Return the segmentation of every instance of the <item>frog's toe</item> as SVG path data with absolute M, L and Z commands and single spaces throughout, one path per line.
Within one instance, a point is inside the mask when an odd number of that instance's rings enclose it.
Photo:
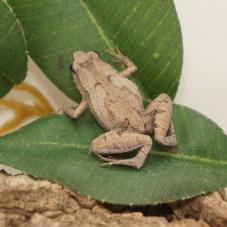
M 96 154 L 97 157 L 102 160 L 107 162 L 118 161 L 118 160 L 113 158 L 109 158 L 99 154 Z
M 120 165 L 132 167 L 138 169 L 139 169 L 143 166 L 143 162 L 139 162 L 141 161 L 135 158 L 133 158 L 131 159 L 119 160 L 109 161 L 105 163 L 101 164 L 101 166 L 107 166 L 116 165 Z

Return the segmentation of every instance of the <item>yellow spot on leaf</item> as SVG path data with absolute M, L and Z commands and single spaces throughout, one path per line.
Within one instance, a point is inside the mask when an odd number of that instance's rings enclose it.
M 161 55 L 157 52 L 152 55 L 152 56 L 154 59 L 158 59 L 160 56 Z

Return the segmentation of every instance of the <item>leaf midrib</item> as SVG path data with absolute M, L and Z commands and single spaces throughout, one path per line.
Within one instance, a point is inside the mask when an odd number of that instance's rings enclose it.
M 202 157 L 193 155 L 189 156 L 189 155 L 182 154 L 176 153 L 178 154 L 172 154 L 167 152 L 155 151 L 151 151 L 151 154 L 154 155 L 169 157 L 177 159 L 188 160 L 196 161 L 206 163 L 220 165 L 227 165 L 227 161 L 220 160 L 216 160 Z M 26 143 L 27 145 L 46 146 L 56 146 L 81 149 L 89 149 L 90 147 L 90 145 L 86 144 L 66 143 L 60 143 L 52 141 L 39 141 L 31 143 Z
M 100 36 L 104 41 L 107 46 L 111 52 L 114 52 L 114 48 L 110 40 L 107 36 L 102 28 L 95 17 L 91 11 L 88 7 L 86 3 L 82 0 L 80 0 L 80 3 L 82 7 L 87 14 L 89 19 L 90 19 L 92 24 L 94 24 L 95 28 L 96 28 L 98 33 Z

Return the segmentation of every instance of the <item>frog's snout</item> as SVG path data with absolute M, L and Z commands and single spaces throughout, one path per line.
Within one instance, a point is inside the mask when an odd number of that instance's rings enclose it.
M 75 71 L 73 67 L 73 64 L 70 64 L 69 68 L 72 73 L 75 73 Z

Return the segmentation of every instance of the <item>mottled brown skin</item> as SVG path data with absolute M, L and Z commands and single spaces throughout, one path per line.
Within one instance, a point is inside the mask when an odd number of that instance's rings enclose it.
M 74 81 L 82 96 L 82 102 L 75 108 L 64 108 L 64 112 L 73 118 L 76 118 L 88 108 L 93 114 L 100 125 L 108 131 L 92 141 L 91 148 L 91 152 L 106 162 L 104 165 L 124 165 L 134 167 L 138 169 L 142 167 L 152 146 L 152 140 L 149 135 L 153 134 L 156 141 L 162 145 L 173 146 L 177 146 L 177 141 L 171 121 L 172 105 L 172 99 L 166 94 L 161 94 L 149 104 L 147 108 L 144 110 L 141 96 L 136 85 L 131 81 L 127 77 L 134 73 L 137 69 L 133 62 L 131 61 L 118 50 L 113 56 L 120 64 L 126 65 L 126 69 L 119 73 L 110 65 L 102 61 L 99 57 L 97 53 L 91 51 L 87 52 L 79 51 L 75 52 L 73 56 L 74 60 L 71 66 L 73 74 Z M 115 154 L 119 154 L 135 150 L 139 149 L 138 153 L 134 158 L 120 160 L 107 157 L 107 155 Z

